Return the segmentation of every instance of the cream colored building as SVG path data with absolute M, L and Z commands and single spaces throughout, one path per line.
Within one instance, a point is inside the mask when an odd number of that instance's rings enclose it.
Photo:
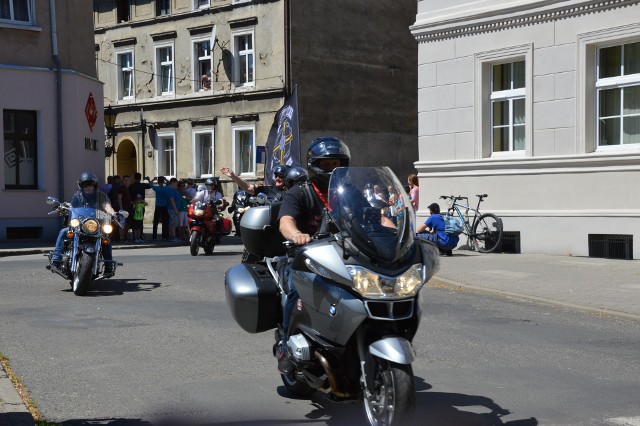
M 632 247 L 640 238 L 640 195 L 636 188 L 640 175 L 640 2 L 624 0 L 600 1 L 569 0 L 559 1 L 502 1 L 418 0 L 418 11 L 412 32 L 418 42 L 418 90 L 419 144 L 420 216 L 425 217 L 427 205 L 443 194 L 467 195 L 473 203 L 476 194 L 490 194 L 482 209 L 501 215 L 508 237 L 519 241 L 521 252 L 584 256 L 595 256 L 640 258 L 640 249 Z
M 117 112 L 115 145 L 116 155 L 107 158 L 105 169 L 108 175 L 130 174 L 137 171 L 152 178 L 159 175 L 200 180 L 218 174 L 221 167 L 230 166 L 247 181 L 261 181 L 264 176 L 259 151 L 265 144 L 275 115 L 294 86 L 298 85 L 302 163 L 306 162 L 306 149 L 315 136 L 330 135 L 344 139 L 351 147 L 355 164 L 390 165 L 401 177 L 414 170 L 413 163 L 417 157 L 416 69 L 417 49 L 409 28 L 415 17 L 415 2 L 411 0 L 364 3 L 354 0 L 111 0 L 95 0 L 94 23 L 98 76 L 105 83 L 104 104 Z M 231 196 L 236 187 L 228 182 L 224 195 Z M 141 127 L 141 112 L 146 125 Z
M 77 178 L 82 171 L 89 170 L 103 178 L 104 162 L 104 132 L 102 110 L 102 85 L 96 78 L 91 20 L 92 4 L 84 0 L 37 1 L 33 0 L 5 0 L 0 3 L 0 109 L 3 119 L 0 123 L 0 135 L 3 141 L 3 160 L 0 166 L 0 242 L 16 242 L 27 239 L 53 239 L 57 236 L 60 223 L 58 218 L 46 215 L 52 208 L 44 202 L 47 196 L 68 200 L 77 189 Z

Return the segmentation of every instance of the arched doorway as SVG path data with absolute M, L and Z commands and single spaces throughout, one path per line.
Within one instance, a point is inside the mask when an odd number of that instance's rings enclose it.
M 116 174 L 120 176 L 126 175 L 133 176 L 133 174 L 137 172 L 137 154 L 135 145 L 131 139 L 125 138 L 118 143 L 116 153 Z

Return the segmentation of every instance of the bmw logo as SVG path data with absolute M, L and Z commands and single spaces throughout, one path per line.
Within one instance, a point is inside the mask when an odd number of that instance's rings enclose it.
M 331 317 L 333 317 L 337 314 L 337 310 L 335 306 L 335 305 L 332 304 L 329 308 L 329 313 Z

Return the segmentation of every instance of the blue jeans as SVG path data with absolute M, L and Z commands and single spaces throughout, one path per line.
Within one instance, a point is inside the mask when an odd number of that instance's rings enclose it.
M 446 250 L 451 250 L 456 247 L 459 240 L 457 237 L 455 238 L 450 237 L 450 242 L 446 246 L 440 239 L 437 233 L 420 233 L 415 235 L 416 237 L 427 241 L 433 242 L 439 249 Z
M 292 277 L 291 269 L 290 265 L 287 265 L 284 270 L 285 276 L 284 280 L 287 280 L 289 289 L 287 293 L 286 298 L 285 304 L 283 312 L 283 320 L 282 349 L 284 350 L 286 347 L 286 342 L 288 338 L 288 329 L 291 316 L 294 307 L 299 297 L 298 293 L 294 285 Z
M 61 229 L 57 238 L 54 250 L 53 249 L 54 254 L 52 256 L 53 261 L 62 261 L 63 248 L 64 240 L 66 239 L 66 235 L 68 228 L 66 227 Z M 102 254 L 104 260 L 112 260 L 112 247 L 110 241 L 109 244 L 102 244 Z

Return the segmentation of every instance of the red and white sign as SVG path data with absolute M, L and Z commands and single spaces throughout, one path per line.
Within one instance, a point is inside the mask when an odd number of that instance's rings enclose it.
M 97 109 L 92 93 L 90 93 L 85 109 L 85 114 L 91 131 L 93 131 L 93 128 L 96 122 L 98 113 Z

